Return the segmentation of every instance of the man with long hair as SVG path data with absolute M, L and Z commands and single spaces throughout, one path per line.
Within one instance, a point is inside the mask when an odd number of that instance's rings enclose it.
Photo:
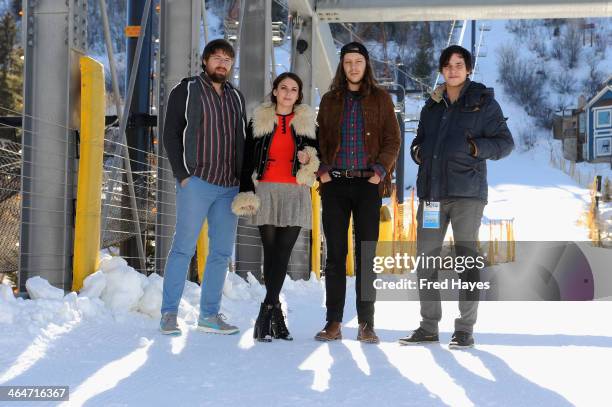
M 322 220 L 327 246 L 327 261 L 325 267 L 327 322 L 324 328 L 314 338 L 321 341 L 330 341 L 342 338 L 341 329 L 346 291 L 346 260 L 348 248 L 348 229 L 352 213 L 355 235 L 356 292 L 356 304 L 359 326 L 357 340 L 367 343 L 378 343 L 379 339 L 374 330 L 374 298 L 363 296 L 362 289 L 374 280 L 372 266 L 374 250 L 366 250 L 363 254 L 363 263 L 369 267 L 362 268 L 362 242 L 377 242 L 379 232 L 379 214 L 382 196 L 389 196 L 391 191 L 391 178 L 400 146 L 400 132 L 391 96 L 376 84 L 367 50 L 362 43 L 352 42 L 342 47 L 340 61 L 330 89 L 322 98 L 317 119 L 319 127 L 318 138 L 321 156 L 321 165 L 318 172 L 322 205 Z

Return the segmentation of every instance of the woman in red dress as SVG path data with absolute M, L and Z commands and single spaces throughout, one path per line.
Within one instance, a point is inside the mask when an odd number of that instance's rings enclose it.
M 293 340 L 286 325 L 279 297 L 287 272 L 290 255 L 301 229 L 311 229 L 311 206 L 310 187 L 314 183 L 319 165 L 317 153 L 315 115 L 309 106 L 301 103 L 303 97 L 301 80 L 295 73 L 285 72 L 275 79 L 269 102 L 265 102 L 255 109 L 248 127 L 240 190 L 232 205 L 234 213 L 248 217 L 249 223 L 258 226 L 264 250 L 263 274 L 266 288 L 266 297 L 261 305 L 254 330 L 254 338 L 263 342 L 269 342 L 273 339 Z

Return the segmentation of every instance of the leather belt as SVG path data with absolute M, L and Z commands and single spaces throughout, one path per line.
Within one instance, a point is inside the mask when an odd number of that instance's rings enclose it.
M 375 172 L 371 170 L 351 170 L 337 169 L 333 169 L 329 172 L 332 178 L 348 178 L 346 179 L 355 178 L 369 178 L 375 175 Z

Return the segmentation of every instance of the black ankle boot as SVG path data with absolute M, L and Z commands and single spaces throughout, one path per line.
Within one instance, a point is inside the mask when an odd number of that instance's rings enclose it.
M 281 308 L 281 304 L 277 302 L 274 306 L 272 310 L 272 334 L 275 339 L 281 339 L 291 341 L 293 339 L 286 325 L 284 316 Z
M 272 342 L 272 317 L 273 305 L 269 304 L 261 303 L 260 309 L 254 328 L 253 338 L 261 342 Z

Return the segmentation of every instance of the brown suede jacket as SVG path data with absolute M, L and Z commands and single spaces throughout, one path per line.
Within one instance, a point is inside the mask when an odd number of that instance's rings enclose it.
M 368 155 L 368 165 L 380 164 L 386 169 L 386 175 L 379 185 L 379 191 L 382 197 L 390 197 L 392 184 L 391 179 L 401 143 L 399 126 L 391 97 L 386 91 L 380 88 L 375 88 L 362 99 L 362 107 L 364 118 L 364 132 L 366 148 Z M 323 95 L 319 108 L 317 119 L 318 127 L 318 142 L 320 150 L 320 158 L 322 167 L 327 166 L 333 167 L 336 156 L 340 148 L 341 138 L 341 121 L 343 114 L 344 101 L 342 92 L 330 91 Z

